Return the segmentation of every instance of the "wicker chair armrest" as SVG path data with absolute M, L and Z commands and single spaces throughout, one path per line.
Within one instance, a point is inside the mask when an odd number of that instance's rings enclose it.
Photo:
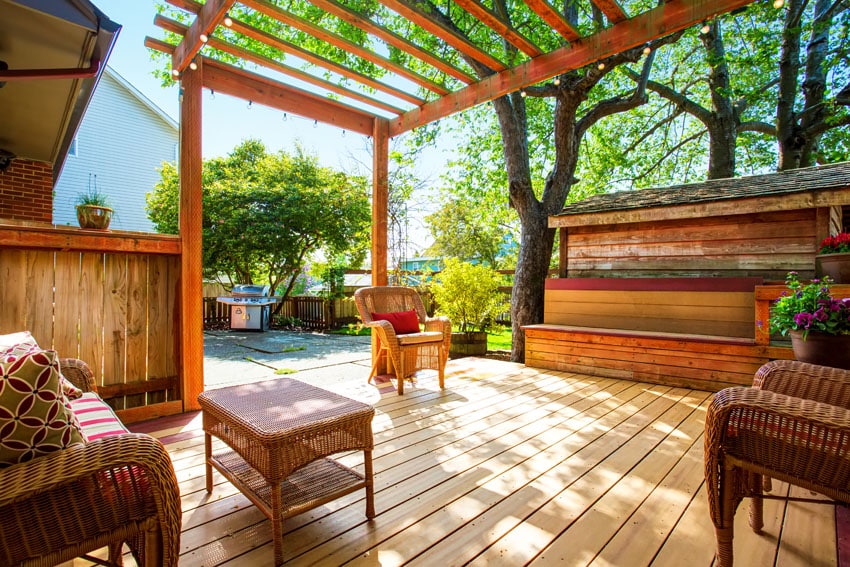
M 102 438 L 85 444 L 77 445 L 22 463 L 0 469 L 0 507 L 19 505 L 33 506 L 26 501 L 54 490 L 75 491 L 75 484 L 91 483 L 91 479 L 100 473 L 123 468 L 129 473 L 141 475 L 135 481 L 127 481 L 134 486 L 128 488 L 127 492 L 115 491 L 116 497 L 131 497 L 137 489 L 140 477 L 144 475 L 149 486 L 163 535 L 162 565 L 176 565 L 178 557 L 182 514 L 178 484 L 169 455 L 161 443 L 149 435 L 134 433 L 127 433 Z M 15 522 L 14 518 L 0 517 L 0 522 Z M 115 502 L 116 507 L 122 506 L 122 502 Z
M 719 512 L 719 489 L 724 457 L 731 456 L 751 464 L 753 468 L 780 480 L 784 480 L 832 495 L 837 491 L 845 491 L 850 484 L 850 410 L 838 406 L 753 388 L 734 387 L 722 390 L 715 395 L 707 413 L 705 431 L 705 475 L 710 497 L 710 507 L 713 519 Z
M 443 316 L 429 317 L 424 320 L 424 329 L 427 331 L 439 331 L 445 333 L 451 333 L 451 323 L 448 317 Z
M 385 320 L 376 320 L 364 324 L 364 326 L 378 330 L 382 340 L 384 337 L 388 340 L 397 342 L 397 337 L 394 329 L 391 323 Z
M 757 372 L 754 379 L 753 387 L 795 397 L 809 399 L 850 409 L 850 371 L 789 360 L 776 360 L 763 365 Z
M 73 358 L 61 358 L 59 362 L 62 375 L 69 381 L 84 392 L 97 392 L 96 382 L 93 373 L 87 363 L 79 359 Z

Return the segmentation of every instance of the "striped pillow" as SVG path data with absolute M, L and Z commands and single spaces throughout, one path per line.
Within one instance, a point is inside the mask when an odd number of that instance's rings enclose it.
M 70 401 L 70 405 L 80 424 L 85 441 L 90 442 L 100 438 L 129 432 L 113 411 L 111 407 L 107 404 L 93 392 L 85 392 L 80 398 Z

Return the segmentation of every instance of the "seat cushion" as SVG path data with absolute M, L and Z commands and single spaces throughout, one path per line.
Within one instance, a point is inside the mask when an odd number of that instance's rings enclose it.
M 80 399 L 70 400 L 70 405 L 80 424 L 83 436 L 89 442 L 103 437 L 125 433 L 129 431 L 115 414 L 111 407 L 102 400 L 95 392 L 85 392 Z
M 409 334 L 401 335 L 397 337 L 400 345 L 404 346 L 408 345 L 424 343 L 439 342 L 443 341 L 443 336 L 442 332 L 430 331 L 420 332 Z
M 414 333 L 418 333 L 420 329 L 418 316 L 414 308 L 408 311 L 384 313 L 371 313 L 372 320 L 386 320 L 392 325 L 396 335 Z
M 42 455 L 84 442 L 82 432 L 74 414 L 67 405 L 68 401 L 61 391 L 58 355 L 53 351 L 32 350 L 9 361 L 0 359 L 0 467 L 27 461 Z

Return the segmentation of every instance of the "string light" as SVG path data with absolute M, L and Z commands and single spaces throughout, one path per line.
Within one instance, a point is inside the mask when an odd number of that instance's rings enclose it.
M 646 46 L 643 50 L 643 54 L 646 56 L 650 55 L 650 54 L 652 50 L 650 46 Z
M 520 92 L 520 96 L 523 98 L 527 97 L 527 95 L 526 91 L 522 90 Z
M 342 137 L 344 138 L 346 135 L 346 131 L 344 130 L 342 130 Z
M 210 95 L 211 99 L 215 99 L 215 93 L 213 89 L 210 89 Z
M 598 70 L 604 70 L 606 66 L 604 62 L 599 62 L 597 66 Z
M 559 77 L 556 77 L 553 82 L 555 86 L 559 86 L 561 82 Z
M 203 33 L 201 33 L 199 37 L 200 41 L 203 43 L 207 43 L 209 39 L 208 35 Z
M 178 69 L 172 69 L 172 76 L 175 78 L 179 77 L 180 73 Z
M 704 22 L 700 30 L 700 32 L 704 35 L 709 33 L 711 29 L 711 28 L 709 24 L 710 23 Z
M 226 13 L 223 22 L 225 26 L 229 28 L 233 25 L 233 21 L 231 17 L 230 18 L 229 13 Z
M 247 106 L 247 109 L 252 109 L 252 105 L 253 103 L 250 99 Z
M 189 68 L 194 71 L 195 70 L 197 70 L 198 66 L 194 58 L 193 58 L 189 65 Z
M 285 111 L 283 114 L 282 121 L 286 122 L 287 120 L 287 114 Z
M 318 122 L 319 121 L 315 120 L 314 121 L 313 127 L 316 128 L 317 128 L 318 124 Z
M 773 5 L 773 6 L 775 9 L 779 9 L 783 7 L 784 5 L 784 0 L 774 0 Z

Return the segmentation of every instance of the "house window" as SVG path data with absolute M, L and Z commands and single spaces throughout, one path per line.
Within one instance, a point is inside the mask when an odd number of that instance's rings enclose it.
M 72 156 L 76 157 L 78 155 L 77 148 L 77 137 L 74 137 L 69 147 L 68 154 L 68 156 Z

